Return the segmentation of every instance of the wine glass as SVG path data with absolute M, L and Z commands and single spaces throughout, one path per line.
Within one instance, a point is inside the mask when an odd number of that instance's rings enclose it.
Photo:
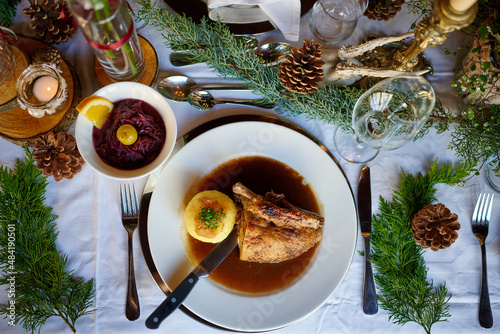
M 335 144 L 342 157 L 350 162 L 361 163 L 369 161 L 376 157 L 380 150 L 394 150 L 408 143 L 418 132 L 426 122 L 435 104 L 435 94 L 433 88 L 425 78 L 418 76 L 398 76 L 381 81 L 362 94 L 354 106 L 352 118 L 352 127 L 354 134 L 337 130 L 335 137 Z

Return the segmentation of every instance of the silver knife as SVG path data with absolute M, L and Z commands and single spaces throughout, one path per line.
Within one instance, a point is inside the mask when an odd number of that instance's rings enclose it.
M 364 254 L 365 260 L 365 274 L 364 281 L 363 304 L 363 310 L 365 314 L 372 315 L 377 313 L 378 307 L 375 287 L 373 277 L 372 268 L 370 262 L 370 249 L 371 227 L 371 220 L 372 216 L 371 205 L 371 195 L 370 172 L 369 167 L 363 167 L 359 178 L 358 189 L 358 208 L 361 233 L 363 237 L 365 250 Z
M 200 278 L 206 277 L 215 270 L 218 266 L 231 252 L 236 247 L 238 238 L 237 227 L 235 226 L 229 235 L 212 250 L 191 272 L 172 292 L 156 309 L 146 320 L 146 327 L 150 329 L 157 329 L 163 320 L 168 317 L 171 313 L 179 307 L 186 298 Z

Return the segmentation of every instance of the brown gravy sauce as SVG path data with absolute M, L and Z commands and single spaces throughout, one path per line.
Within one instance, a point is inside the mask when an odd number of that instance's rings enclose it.
M 231 160 L 223 164 L 204 177 L 190 188 L 184 199 L 185 206 L 196 193 L 206 190 L 218 190 L 233 198 L 232 187 L 235 182 L 240 182 L 256 193 L 262 195 L 271 190 L 279 194 L 283 193 L 289 202 L 304 209 L 320 213 L 318 204 L 310 186 L 303 183 L 303 177 L 296 171 L 284 164 L 276 160 L 259 156 L 249 156 Z M 264 294 L 288 287 L 302 274 L 309 264 L 316 250 L 317 245 L 297 258 L 281 263 L 253 263 L 239 260 L 239 250 L 237 246 L 209 277 L 216 282 L 228 288 L 242 292 Z M 197 240 L 188 235 L 187 252 L 193 261 L 198 263 L 214 248 L 216 244 L 205 243 Z

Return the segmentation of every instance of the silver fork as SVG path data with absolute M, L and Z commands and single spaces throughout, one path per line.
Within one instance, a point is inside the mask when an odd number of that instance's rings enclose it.
M 122 214 L 122 223 L 128 234 L 128 277 L 127 294 L 125 311 L 127 319 L 132 321 L 138 319 L 140 315 L 140 308 L 137 290 L 134 270 L 133 251 L 133 234 L 138 225 L 138 218 L 139 220 L 138 212 L 139 210 L 138 201 L 135 190 L 135 186 L 125 185 L 121 185 L 120 188 L 121 210 Z
M 493 198 L 493 194 L 486 195 L 483 193 L 479 195 L 472 217 L 472 231 L 479 241 L 481 246 L 482 264 L 482 272 L 481 285 L 479 309 L 479 321 L 481 326 L 485 328 L 491 328 L 493 325 L 493 319 L 489 297 L 487 277 L 487 268 L 486 255 L 485 240 L 488 234 L 488 228 L 491 215 Z

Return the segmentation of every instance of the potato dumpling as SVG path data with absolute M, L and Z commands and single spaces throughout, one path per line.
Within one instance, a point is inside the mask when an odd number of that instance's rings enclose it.
M 236 208 L 232 199 L 226 195 L 216 190 L 203 191 L 197 194 L 191 199 L 186 208 L 184 214 L 184 220 L 188 233 L 193 237 L 203 242 L 213 243 L 217 243 L 225 239 L 231 231 L 234 225 L 236 217 Z

